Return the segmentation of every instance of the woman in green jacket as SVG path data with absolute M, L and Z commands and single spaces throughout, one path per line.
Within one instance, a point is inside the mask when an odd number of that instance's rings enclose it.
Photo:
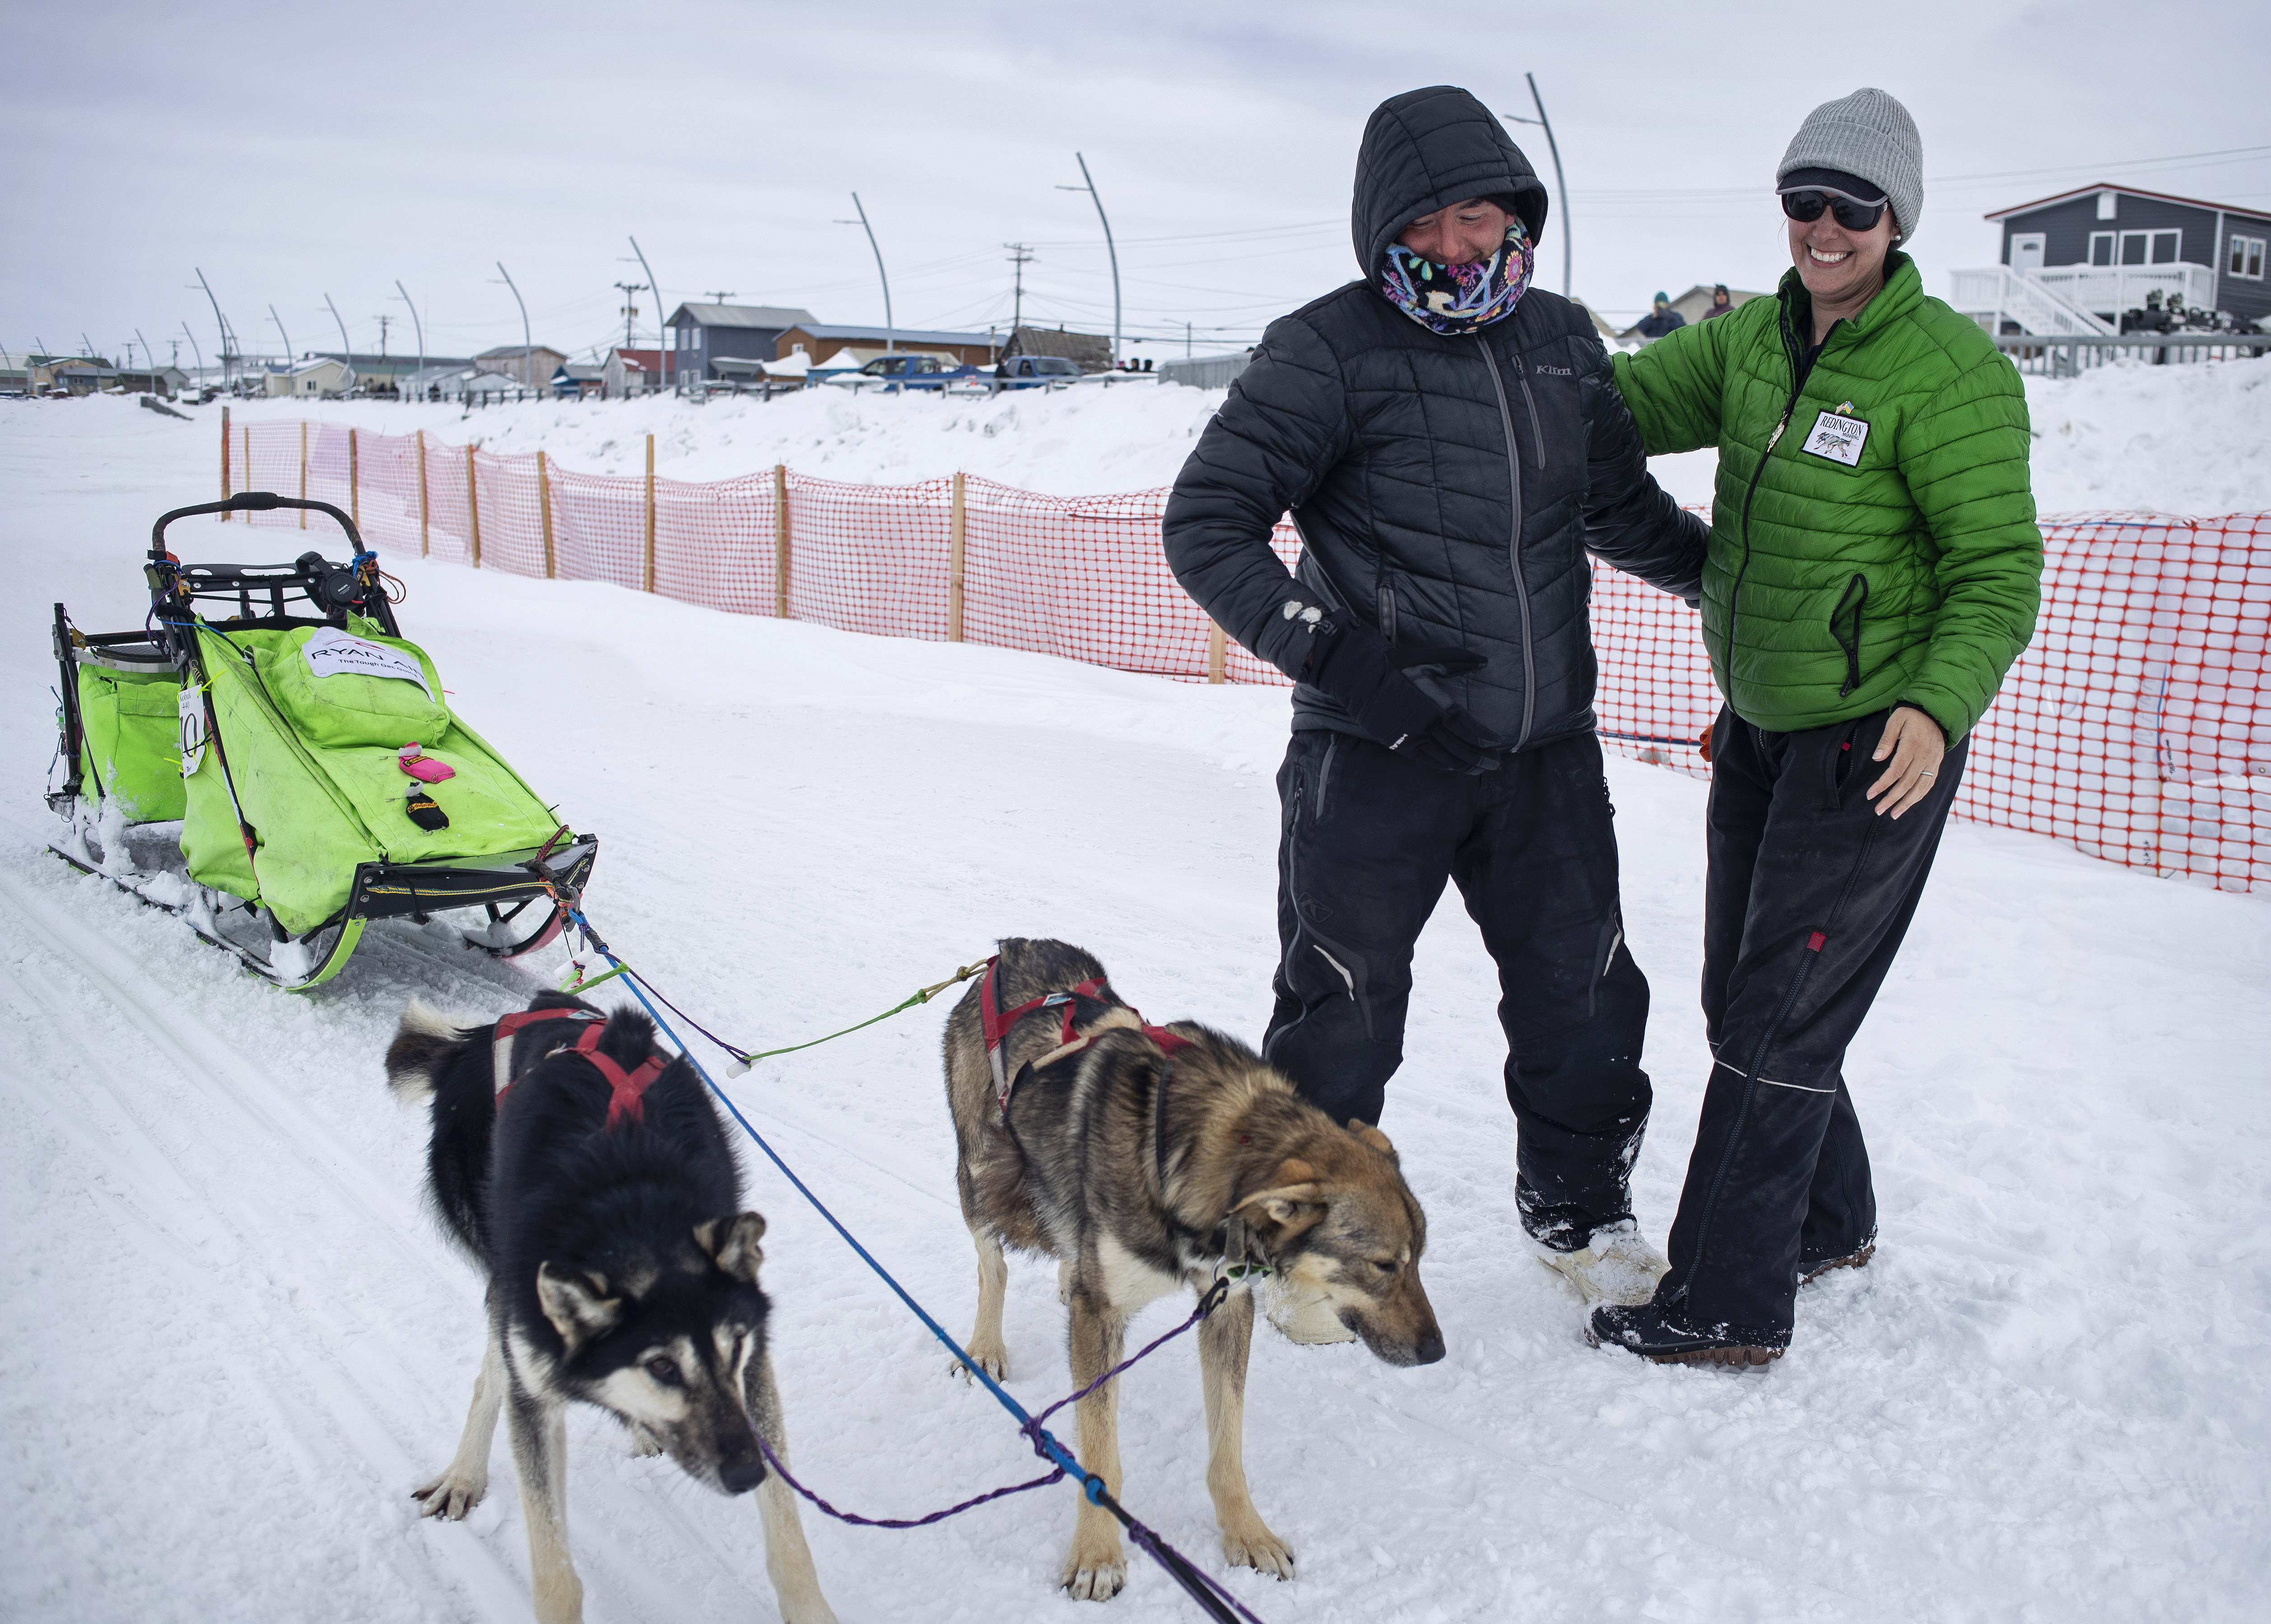
M 1614 359 L 1614 376 L 1651 454 L 1718 447 L 1716 499 L 1701 604 L 1704 640 L 1724 704 L 1712 730 L 1703 1004 L 1715 1061 L 1668 1252 L 1671 1264 L 1650 1304 L 1597 1307 L 1587 1335 L 1663 1361 L 1763 1365 L 1788 1346 L 1798 1285 L 1828 1270 L 1864 1265 L 1875 1248 L 1876 1212 L 1865 1149 L 1842 1069 L 1845 1052 L 1892 964 L 1928 874 L 1976 723 L 2033 631 L 2043 547 L 2029 483 L 2027 405 L 2015 369 L 1977 325 L 1923 293 L 1917 265 L 1897 248 L 1915 232 L 1922 200 L 1920 139 L 1907 110 L 1884 92 L 1865 88 L 1810 114 L 1777 170 L 1793 264 L 1776 294 Z

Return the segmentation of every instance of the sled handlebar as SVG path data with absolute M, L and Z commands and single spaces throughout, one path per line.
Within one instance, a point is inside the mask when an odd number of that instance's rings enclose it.
M 184 507 L 162 514 L 153 525 L 150 557 L 160 561 L 167 555 L 163 539 L 168 526 L 175 520 L 201 515 L 242 511 L 266 511 L 280 508 L 305 510 L 327 514 L 341 526 L 358 554 L 367 550 L 355 524 L 348 514 L 330 503 L 284 496 L 272 492 L 248 491 L 235 494 L 223 501 Z

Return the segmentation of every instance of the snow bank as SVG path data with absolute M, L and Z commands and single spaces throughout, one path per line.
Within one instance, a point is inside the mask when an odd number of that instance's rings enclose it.
M 719 397 L 702 405 L 661 398 L 624 402 L 530 402 L 465 413 L 453 406 L 262 401 L 234 408 L 252 419 L 314 416 L 401 435 L 420 428 L 452 443 L 474 439 L 499 453 L 545 450 L 568 467 L 619 474 L 644 472 L 644 435 L 656 435 L 659 471 L 675 479 L 724 479 L 783 462 L 812 474 L 856 482 L 899 482 L 963 472 L 1045 493 L 1074 496 L 1169 485 L 1225 392 L 1148 382 L 979 399 L 846 394 L 826 387 L 769 402 Z M 2044 514 L 2117 507 L 2201 515 L 2271 509 L 2271 357 L 2253 361 L 2157 368 L 2125 362 L 2071 380 L 2027 380 L 2036 443 L 2034 492 Z M 1709 451 L 1651 459 L 1659 480 L 1683 503 L 1710 502 L 1717 454 Z M 130 412 L 131 401 L 8 405 L 7 411 Z
M 1582 1345 L 1577 1302 L 1520 1240 L 1493 971 L 1465 913 L 1448 897 L 1419 944 L 1408 1054 L 1385 1120 L 1431 1222 L 1425 1272 L 1450 1353 L 1421 1371 L 1257 1334 L 1245 1452 L 1258 1505 L 1301 1559 L 1289 1586 L 1233 1571 L 1225 1582 L 1272 1624 L 1592 1619 L 1911 1620 L 2258 1617 L 2267 1583 L 2271 1201 L 2260 1162 L 2271 1129 L 2271 905 L 2089 861 L 2042 840 L 1958 824 L 1846 1072 L 1872 1140 L 1884 1235 L 1874 1263 L 1806 1289 L 1791 1355 L 1762 1378 L 1657 1367 Z M 0 562 L 12 585 L 0 650 L 0 1616 L 13 1620 L 527 1620 L 525 1528 L 503 1443 L 486 1502 L 458 1526 L 421 1522 L 407 1494 L 454 1446 L 478 1360 L 481 1292 L 419 1208 L 423 1124 L 387 1097 L 379 1056 L 412 991 L 480 1020 L 525 1001 L 540 980 L 383 922 L 339 981 L 300 998 L 257 984 L 182 928 L 46 858 L 35 786 L 52 748 L 46 605 L 60 598 L 91 628 L 138 624 L 149 518 L 216 482 L 207 430 L 86 402 L 0 413 Z M 1094 949 L 1144 1009 L 1255 1036 L 1268 1008 L 1283 693 L 1180 685 L 977 646 L 892 642 L 400 558 L 406 629 L 432 652 L 467 718 L 603 846 L 590 904 L 610 938 L 674 998 L 747 1046 L 780 1045 L 852 1024 L 1013 933 L 1061 935 Z M 751 1167 L 797 1469 L 838 1504 L 873 1515 L 915 1515 L 1035 1470 L 1001 1416 L 768 1167 Z M 957 1207 L 933 1008 L 763 1067 L 733 1089 L 771 1140 L 952 1329 L 968 1326 L 975 1278 Z M 594 1622 L 773 1617 L 753 1508 L 704 1493 L 586 1412 L 570 1424 L 575 1547 Z M 1628 938 L 1656 987 L 1647 1040 L 1657 1106 L 1634 1175 L 1641 1222 L 1659 1240 L 1673 1209 L 1709 1063 L 1699 1013 L 1702 785 L 1612 759 Z M 1074 1509 L 1061 1487 L 904 1534 L 806 1520 L 823 1586 L 844 1620 L 1074 1618 L 1051 1590 Z M 1122 1381 L 1128 1504 L 1217 1574 L 1195 1353 L 1183 1341 Z M 1053 1270 L 1013 1263 L 1007 1322 L 1016 1393 L 1039 1404 L 1069 1389 Z M 298 536 L 196 523 L 175 533 L 188 556 L 289 556 Z M 1188 1603 L 1139 1557 L 1113 1624 L 1189 1624 Z M 1164 1302 L 1138 1318 L 1131 1345 L 1183 1312 Z

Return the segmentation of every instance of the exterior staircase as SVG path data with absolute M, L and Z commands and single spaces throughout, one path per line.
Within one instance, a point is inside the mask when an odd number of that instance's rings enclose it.
M 2015 322 L 2025 333 L 2045 337 L 2117 336 L 2116 327 L 2087 310 L 2067 302 L 2043 285 L 2005 264 L 1980 269 L 1953 271 L 1950 305 L 1979 323 L 1991 335 L 2001 335 L 2005 321 Z

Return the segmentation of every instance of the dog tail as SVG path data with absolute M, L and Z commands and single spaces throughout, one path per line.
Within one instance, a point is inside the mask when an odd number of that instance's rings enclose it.
M 443 1069 L 457 1054 L 472 1028 L 464 1027 L 414 996 L 406 1009 L 384 1059 L 390 1088 L 405 1105 L 419 1103 L 435 1094 Z

